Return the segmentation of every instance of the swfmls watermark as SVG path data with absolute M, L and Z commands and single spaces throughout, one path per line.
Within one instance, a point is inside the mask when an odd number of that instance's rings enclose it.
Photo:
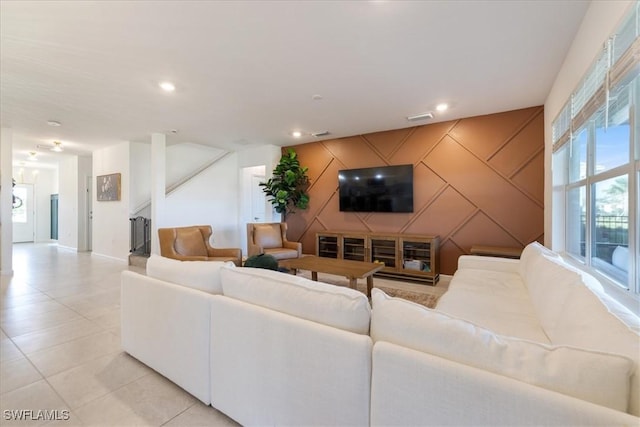
M 3 419 L 6 421 L 66 421 L 70 419 L 70 411 L 65 409 L 61 410 L 41 410 L 20 409 L 16 410 L 3 410 Z

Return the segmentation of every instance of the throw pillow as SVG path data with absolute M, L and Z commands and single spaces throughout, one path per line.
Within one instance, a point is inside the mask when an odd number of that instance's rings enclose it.
M 154 278 L 214 294 L 222 294 L 222 288 L 220 274 L 220 269 L 225 265 L 231 268 L 235 266 L 233 262 L 211 261 L 181 261 L 160 256 L 154 254 L 148 259 L 146 269 L 147 275 Z
M 246 268 L 222 268 L 221 275 L 223 292 L 225 296 L 308 320 L 345 330 L 361 334 L 367 334 L 369 330 L 371 308 L 367 297 L 362 293 L 352 289 L 309 280 L 305 278 L 264 269 Z

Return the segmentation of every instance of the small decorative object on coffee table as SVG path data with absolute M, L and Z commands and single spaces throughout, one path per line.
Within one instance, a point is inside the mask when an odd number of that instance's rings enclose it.
M 278 272 L 278 262 L 273 256 L 266 254 L 255 255 L 250 257 L 245 261 L 244 266 L 245 267 L 260 268 L 273 270 Z
M 385 264 L 378 262 L 373 263 L 340 259 L 335 259 L 313 256 L 306 256 L 299 258 L 280 261 L 280 265 L 290 269 L 296 274 L 298 269 L 311 271 L 312 280 L 318 281 L 318 272 L 343 276 L 349 279 L 349 287 L 356 290 L 357 278 L 367 278 L 367 295 L 371 297 L 371 290 L 373 286 L 373 274 L 384 268 Z

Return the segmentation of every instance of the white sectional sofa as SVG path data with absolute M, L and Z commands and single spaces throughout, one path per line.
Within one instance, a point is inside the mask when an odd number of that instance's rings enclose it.
M 210 404 L 243 425 L 369 425 L 372 341 L 369 335 L 371 309 L 367 297 L 360 292 L 269 270 L 235 267 L 229 264 L 213 262 L 183 262 L 152 255 L 147 264 L 147 276 L 127 271 L 122 273 L 122 344 L 125 351 L 176 383 L 206 404 Z
M 534 242 L 526 247 L 520 260 L 472 256 L 462 256 L 449 288 L 433 311 L 409 302 L 391 298 L 374 289 L 371 334 L 374 341 L 371 412 L 371 425 L 416 425 L 426 423 L 444 425 L 640 425 L 640 403 L 638 365 L 640 357 L 640 319 L 604 293 L 598 281 L 566 264 L 559 256 Z
M 640 355 L 640 319 L 605 295 L 597 281 L 563 263 L 557 255 L 534 243 L 526 247 L 521 260 L 466 256 L 460 257 L 459 268 L 435 310 L 386 295 L 374 288 L 372 311 L 366 296 L 356 291 L 267 270 L 240 268 L 216 262 L 182 262 L 154 256 L 148 261 L 147 276 L 125 271 L 122 277 L 122 342 L 124 350 L 207 403 L 245 425 L 640 425 L 640 409 L 637 368 Z

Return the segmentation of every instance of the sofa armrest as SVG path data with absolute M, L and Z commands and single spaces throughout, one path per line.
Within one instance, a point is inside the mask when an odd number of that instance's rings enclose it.
M 476 269 L 498 271 L 513 273 L 518 273 L 518 268 L 520 261 L 516 259 L 510 259 L 506 258 L 482 256 L 468 255 L 461 255 L 458 260 L 458 269 Z
M 210 332 L 209 327 L 213 295 L 139 274 L 129 271 L 123 271 L 121 275 L 121 338 L 123 350 L 172 381 L 206 404 L 210 404 L 210 379 L 208 374 L 210 362 Z
M 300 257 L 302 253 L 302 245 L 300 242 L 284 241 L 283 242 L 283 246 L 284 248 L 296 250 L 298 253 L 298 257 Z
M 248 242 L 247 255 L 249 257 L 262 254 L 264 253 L 264 248 L 261 246 L 255 243 L 251 237 Z
M 224 296 L 217 296 L 212 303 L 211 324 L 211 401 L 213 406 L 242 425 L 309 426 L 369 426 L 372 340 L 369 336 L 350 332 L 293 316 Z
M 214 258 L 233 258 L 233 261 L 236 266 L 242 266 L 242 253 L 241 249 L 237 248 L 208 248 L 208 253 L 209 257 Z
M 640 421 L 638 417 L 496 374 L 435 356 L 385 342 L 377 342 L 374 346 L 373 355 L 371 411 L 371 426 L 400 425 L 602 425 L 638 425 Z

